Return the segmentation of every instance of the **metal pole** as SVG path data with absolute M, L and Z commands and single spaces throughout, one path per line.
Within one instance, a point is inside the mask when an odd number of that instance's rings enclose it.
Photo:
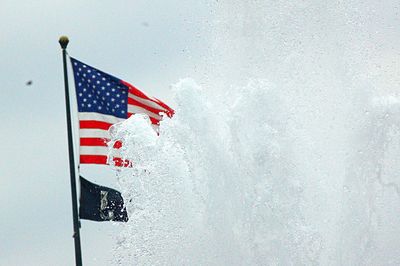
M 70 103 L 69 94 L 68 77 L 67 66 L 66 53 L 66 48 L 69 42 L 69 38 L 65 36 L 61 36 L 59 40 L 62 49 L 63 63 L 64 76 L 65 92 L 66 112 L 67 124 L 68 140 L 69 158 L 70 171 L 71 191 L 72 202 L 73 220 L 74 233 L 73 235 L 75 247 L 75 254 L 76 266 L 82 266 L 82 261 L 81 248 L 79 226 L 78 214 L 77 193 L 76 184 L 74 155 L 72 133 L 71 117 L 70 110 Z

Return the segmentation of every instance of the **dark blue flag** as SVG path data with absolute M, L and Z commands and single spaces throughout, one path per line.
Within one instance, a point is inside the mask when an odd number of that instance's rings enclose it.
M 79 213 L 80 218 L 83 219 L 95 221 L 115 221 L 126 222 L 128 221 L 128 217 L 127 213 L 121 193 L 114 189 L 102 186 L 92 183 L 80 176 L 81 191 Z

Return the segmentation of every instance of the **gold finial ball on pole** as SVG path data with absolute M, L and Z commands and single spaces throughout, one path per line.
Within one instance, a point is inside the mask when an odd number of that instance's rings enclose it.
M 69 40 L 67 36 L 62 36 L 59 38 L 59 42 L 62 48 L 62 49 L 66 49 L 67 46 L 69 42 Z

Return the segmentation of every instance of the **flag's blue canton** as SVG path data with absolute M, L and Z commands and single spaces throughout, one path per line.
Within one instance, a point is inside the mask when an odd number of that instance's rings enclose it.
M 127 114 L 128 88 L 121 83 L 120 80 L 110 75 L 72 58 L 71 59 L 74 74 L 78 105 L 78 112 L 95 112 L 115 116 L 121 118 L 127 118 Z

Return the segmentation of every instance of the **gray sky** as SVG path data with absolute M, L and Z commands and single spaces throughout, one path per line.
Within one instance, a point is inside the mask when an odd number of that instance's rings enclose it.
M 170 85 L 177 82 L 180 78 L 201 76 L 196 66 L 207 49 L 207 23 L 211 14 L 207 5 L 198 1 L 159 0 L 155 1 L 136 0 L 124 1 L 20 1 L 2 0 L 0 6 L 0 71 L 1 93 L 0 102 L 1 132 L 3 151 L 0 155 L 0 192 L 3 199 L 1 203 L 2 218 L 0 222 L 0 265 L 73 265 L 74 259 L 70 192 L 61 50 L 58 43 L 59 36 L 66 34 L 70 40 L 68 52 L 72 56 L 135 85 L 150 95 L 155 96 L 171 104 Z M 111 224 L 82 221 L 81 232 L 84 265 L 109 265 L 119 227 Z M 116 188 L 116 180 L 112 171 L 105 166 L 82 166 L 82 172 L 89 180 Z M 33 80 L 32 86 L 24 85 L 27 80 Z M 74 88 L 71 81 L 70 88 Z
M 370 88 L 372 96 L 398 95 L 400 53 L 399 49 L 400 37 L 397 25 L 399 21 L 399 3 L 393 0 L 383 3 L 370 0 L 328 2 L 318 1 L 293 1 L 187 0 L 53 1 L 22 1 L 2 0 L 0 6 L 0 114 L 3 151 L 0 155 L 0 192 L 3 198 L 0 204 L 0 265 L 73 265 L 74 261 L 70 191 L 61 49 L 58 43 L 59 35 L 68 35 L 70 39 L 68 50 L 71 56 L 131 83 L 150 95 L 158 97 L 174 107 L 169 86 L 186 77 L 191 77 L 200 82 L 208 75 L 225 76 L 218 81 L 228 87 L 233 79 L 242 79 L 246 82 L 249 77 L 268 78 L 282 89 L 298 92 L 292 100 L 294 110 L 306 110 L 302 106 L 318 105 L 320 99 L 333 99 L 329 107 L 322 106 L 321 110 L 336 110 L 335 99 L 343 99 L 342 93 L 347 87 L 369 96 L 364 87 Z M 116 236 L 123 225 L 82 221 L 82 244 L 84 265 L 110 265 Z M 114 173 L 105 166 L 82 166 L 82 174 L 95 183 L 118 188 Z M 214 54 L 225 55 L 222 60 L 208 61 L 207 57 Z M 24 85 L 27 80 L 33 80 L 33 86 Z M 218 3 L 219 10 L 212 9 L 213 3 Z M 213 26 L 219 27 L 217 37 Z M 362 102 L 364 98 L 358 97 L 356 102 Z M 220 18 L 219 23 L 214 21 L 215 16 Z M 218 88 L 218 84 L 212 84 L 212 89 Z

